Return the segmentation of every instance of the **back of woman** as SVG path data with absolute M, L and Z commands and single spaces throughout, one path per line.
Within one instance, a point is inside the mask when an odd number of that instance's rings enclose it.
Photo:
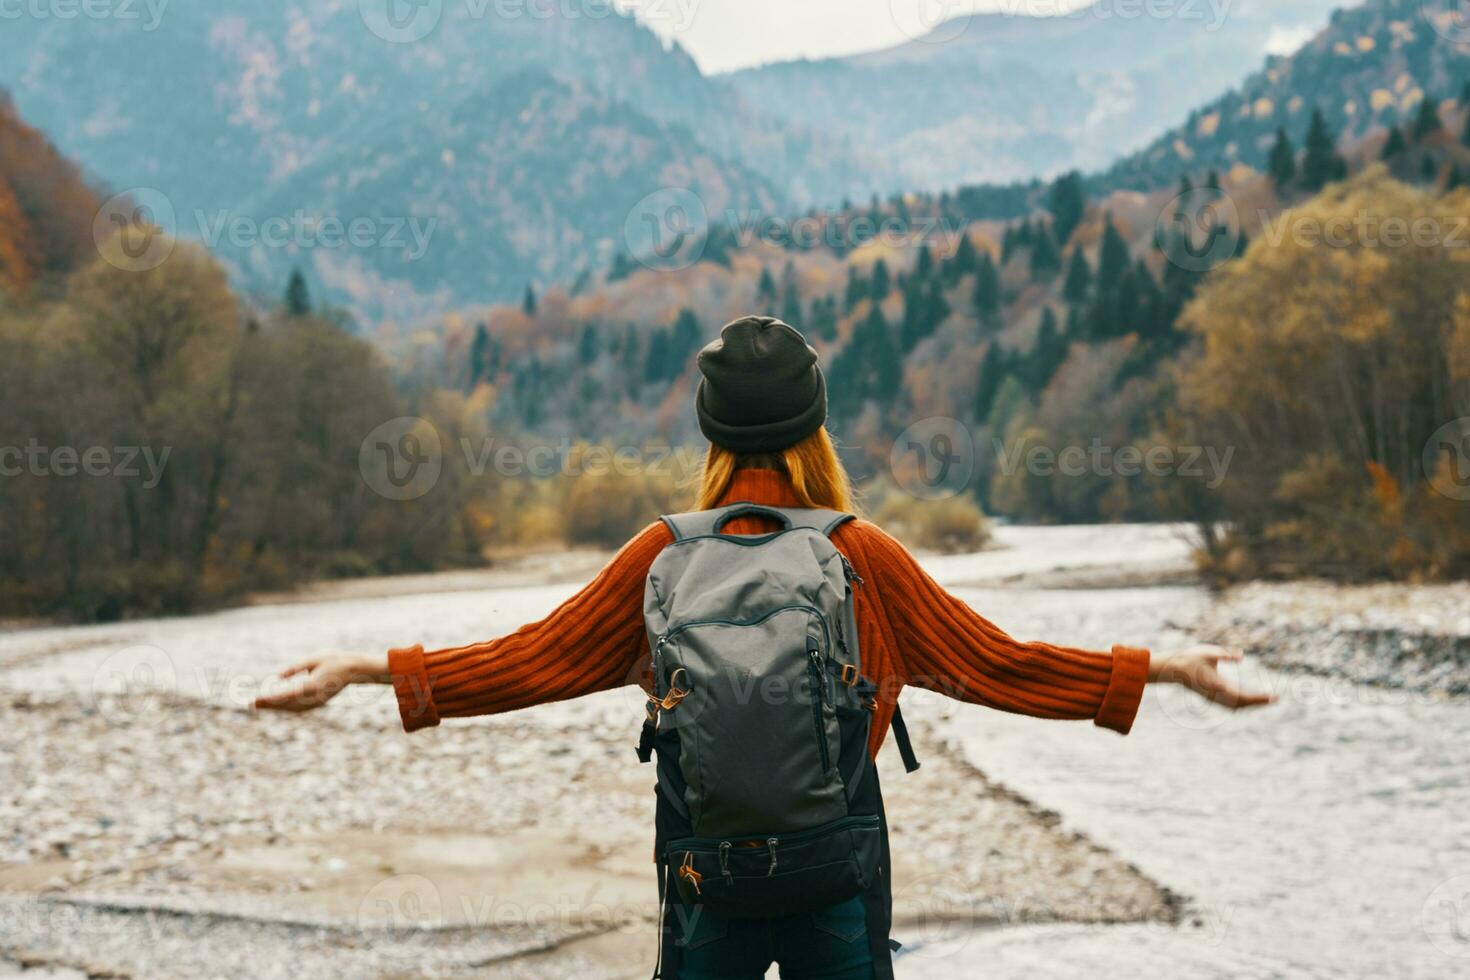
M 259 699 L 258 708 L 300 711 L 319 707 L 349 683 L 392 683 L 405 731 L 437 725 L 442 718 L 494 714 L 638 683 L 649 697 L 639 758 L 657 758 L 659 887 L 663 910 L 658 975 L 671 978 L 762 977 L 773 962 L 785 977 L 867 978 L 892 976 L 886 827 L 873 760 L 890 730 L 904 736 L 898 705 L 904 687 L 921 687 L 969 703 L 1042 718 L 1087 720 L 1124 735 L 1129 731 L 1148 681 L 1178 682 L 1232 709 L 1267 703 L 1269 697 L 1239 691 L 1215 667 L 1239 653 L 1202 645 L 1167 657 L 1121 644 L 1105 652 L 1015 640 L 937 584 L 902 545 L 870 522 L 855 517 L 851 487 L 826 430 L 827 391 L 816 353 L 793 328 L 771 317 L 733 320 L 700 355 L 696 413 L 709 444 L 695 512 L 655 522 L 626 544 L 594 580 L 545 618 L 495 640 L 431 652 L 416 644 L 377 654 L 326 654 L 290 668 L 282 676 L 305 675 L 296 688 Z M 839 864 L 851 871 L 823 875 L 809 869 Z

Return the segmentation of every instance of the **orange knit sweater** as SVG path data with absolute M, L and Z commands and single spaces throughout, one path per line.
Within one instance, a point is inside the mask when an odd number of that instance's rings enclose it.
M 901 688 L 912 685 L 1002 710 L 1045 718 L 1085 719 L 1126 734 L 1139 706 L 1149 665 L 1148 651 L 1116 645 L 1109 654 L 1015 640 L 936 584 L 903 546 L 871 523 L 857 519 L 840 526 L 832 539 L 865 582 L 854 591 L 863 672 L 880 687 L 870 749 L 875 754 L 886 734 Z M 403 725 L 408 732 L 437 724 L 441 718 L 493 714 L 611 689 L 639 679 L 649 656 L 643 618 L 644 580 L 655 557 L 673 538 L 659 521 L 628 542 L 594 580 L 545 618 L 496 640 L 432 652 L 416 646 L 390 651 L 389 662 Z M 798 505 L 788 478 L 774 470 L 738 470 L 724 502 L 749 501 L 778 506 Z M 768 518 L 744 517 L 730 522 L 726 532 L 742 534 L 773 530 Z

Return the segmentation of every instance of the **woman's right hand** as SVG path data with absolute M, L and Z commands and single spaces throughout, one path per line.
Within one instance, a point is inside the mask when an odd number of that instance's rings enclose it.
M 279 678 L 301 677 L 298 683 L 277 693 L 260 695 L 253 703 L 253 709 L 293 712 L 299 713 L 314 710 L 324 705 L 351 683 L 391 683 L 387 654 L 369 655 L 350 653 L 323 653 L 297 663 L 280 672 Z

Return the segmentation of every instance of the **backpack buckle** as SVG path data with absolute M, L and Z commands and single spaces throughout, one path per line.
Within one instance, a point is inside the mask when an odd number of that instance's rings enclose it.
M 855 686 L 860 678 L 860 670 L 856 665 L 850 664 L 843 664 L 841 667 L 840 679 L 845 685 L 850 687 Z
M 693 691 L 689 689 L 680 689 L 675 682 L 678 676 L 682 673 L 687 677 L 687 671 L 682 666 L 674 671 L 669 680 L 670 688 L 664 698 L 660 699 L 653 695 L 649 695 L 649 701 L 654 705 L 663 710 L 671 710 Z

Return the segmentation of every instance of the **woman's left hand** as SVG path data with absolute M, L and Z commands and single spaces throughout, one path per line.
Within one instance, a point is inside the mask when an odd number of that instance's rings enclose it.
M 301 713 L 321 708 L 350 684 L 373 683 L 392 683 L 386 655 L 368 655 L 345 653 L 323 653 L 292 665 L 279 673 L 279 679 L 300 678 L 294 686 L 258 697 L 253 703 L 253 709 Z
M 1277 699 L 1275 695 L 1244 690 L 1234 681 L 1221 674 L 1217 668 L 1221 662 L 1240 662 L 1243 658 L 1242 651 L 1209 644 L 1199 644 L 1176 653 L 1151 658 L 1148 680 L 1152 682 L 1177 683 L 1214 702 L 1232 710 L 1262 706 L 1274 703 Z

